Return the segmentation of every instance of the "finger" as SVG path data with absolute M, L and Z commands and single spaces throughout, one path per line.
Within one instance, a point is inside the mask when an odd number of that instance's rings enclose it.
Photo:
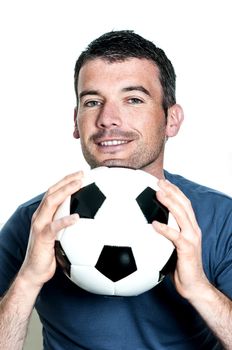
M 197 223 L 193 209 L 191 203 L 187 197 L 183 193 L 183 192 L 178 189 L 178 187 L 165 180 L 161 180 L 158 184 L 160 189 L 157 193 L 157 199 L 164 205 L 168 208 L 175 218 L 179 226 L 183 229 L 187 229 L 190 225 L 195 229 L 199 228 Z
M 156 232 L 160 234 L 169 240 L 176 246 L 180 235 L 180 232 L 172 228 L 165 224 L 161 223 L 157 221 L 153 221 L 152 224 Z
M 196 247 L 201 247 L 199 246 L 201 241 L 199 236 L 197 235 L 191 235 L 191 239 L 181 232 L 174 229 L 165 224 L 155 221 L 152 224 L 152 225 L 157 233 L 160 234 L 172 242 L 176 249 L 179 254 L 187 256 L 193 256 L 193 254 L 195 254 L 198 249 L 196 251 Z
M 37 230 L 42 230 L 45 225 L 49 224 L 52 220 L 57 209 L 64 201 L 68 196 L 75 192 L 79 190 L 81 186 L 81 181 L 79 180 L 75 180 L 70 182 L 69 182 L 64 185 L 63 183 L 63 186 L 58 188 L 56 191 L 46 195 L 43 199 L 40 205 L 34 215 L 32 221 Z
M 50 195 L 58 190 L 64 186 L 69 183 L 77 180 L 77 181 L 82 179 L 84 174 L 83 171 L 79 171 L 74 173 L 73 173 L 66 176 L 55 184 L 49 188 L 45 195 L 45 197 L 49 195 Z
M 79 217 L 79 215 L 77 214 L 71 214 L 73 215 L 66 216 L 61 218 L 57 220 L 52 221 L 49 225 L 47 225 L 46 229 L 41 232 L 41 236 L 47 241 L 51 239 L 53 242 L 56 237 L 58 232 L 68 227 L 73 225 L 78 221 Z
M 176 198 L 176 199 L 183 208 L 185 208 L 187 214 L 193 226 L 198 226 L 198 224 L 196 220 L 195 214 L 193 210 L 191 202 L 179 188 L 167 180 L 166 179 L 165 183 L 161 183 L 161 187 L 163 184 L 166 188 L 166 191 L 173 195 L 173 199 Z
M 43 197 L 41 204 L 38 210 L 39 211 L 43 204 L 46 200 L 46 198 L 50 196 L 61 189 L 65 186 L 75 182 L 76 181 L 81 181 L 83 177 L 83 172 L 81 171 L 79 171 L 66 176 L 54 185 L 50 187 Z

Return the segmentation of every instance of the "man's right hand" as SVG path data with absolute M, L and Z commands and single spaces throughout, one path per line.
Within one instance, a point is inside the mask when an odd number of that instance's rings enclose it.
M 75 223 L 78 218 L 78 214 L 75 214 L 53 221 L 54 216 L 58 208 L 68 196 L 80 189 L 83 172 L 78 172 L 67 176 L 49 189 L 44 196 L 39 207 L 35 212 L 32 218 L 31 228 L 27 251 L 24 262 L 19 272 L 22 279 L 28 281 L 36 287 L 41 288 L 43 284 L 53 277 L 56 267 L 56 263 L 54 246 L 57 233 L 61 230 Z

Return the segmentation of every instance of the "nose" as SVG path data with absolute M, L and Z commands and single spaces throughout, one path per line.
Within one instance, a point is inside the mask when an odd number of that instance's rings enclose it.
M 116 128 L 121 126 L 122 122 L 121 116 L 120 115 L 120 111 L 119 109 L 114 103 L 110 102 L 105 102 L 100 111 L 98 116 L 97 123 L 97 127 L 100 128 Z

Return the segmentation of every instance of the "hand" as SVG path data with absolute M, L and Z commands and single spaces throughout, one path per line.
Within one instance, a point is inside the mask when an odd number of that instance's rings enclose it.
M 204 287 L 210 283 L 207 279 L 203 270 L 201 252 L 201 231 L 198 225 L 190 202 L 188 199 L 177 187 L 166 180 L 160 180 L 158 184 L 160 189 L 157 193 L 157 199 L 168 208 L 176 220 L 180 230 L 178 231 L 163 224 L 157 222 L 153 222 L 153 225 L 156 231 L 164 236 L 168 239 L 173 242 L 177 252 L 177 264 L 173 275 L 174 283 L 178 292 L 185 298 L 189 299 L 189 300 L 204 290 Z
M 54 245 L 57 234 L 60 230 L 75 223 L 78 218 L 78 214 L 75 214 L 53 221 L 54 214 L 61 203 L 70 195 L 80 189 L 81 185 L 81 181 L 83 174 L 82 172 L 77 172 L 66 177 L 49 189 L 42 200 L 40 205 L 33 215 L 29 240 L 26 256 L 19 274 L 26 280 L 40 288 L 46 282 L 55 274 L 56 264 Z

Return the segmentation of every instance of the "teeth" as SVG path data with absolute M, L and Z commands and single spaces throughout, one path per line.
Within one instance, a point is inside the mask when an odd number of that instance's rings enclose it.
M 120 140 L 108 140 L 110 141 L 106 141 L 100 142 L 101 147 L 102 146 L 114 146 L 123 144 L 128 143 L 128 141 Z

